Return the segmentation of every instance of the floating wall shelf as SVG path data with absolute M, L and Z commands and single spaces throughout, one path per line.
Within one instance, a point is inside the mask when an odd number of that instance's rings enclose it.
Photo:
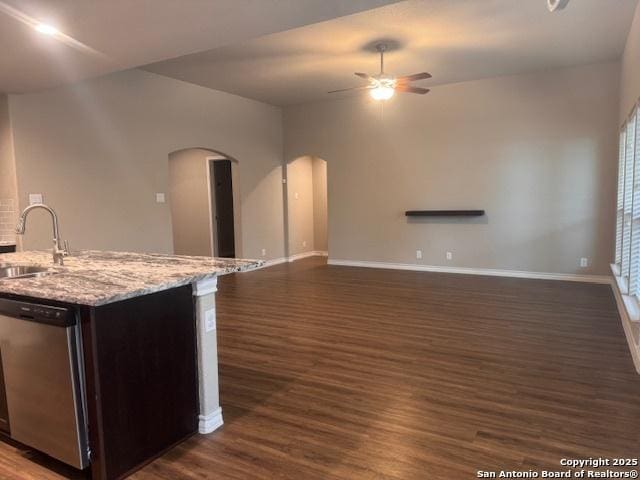
M 481 216 L 485 215 L 485 210 L 411 210 L 405 212 L 405 215 L 409 217 L 420 217 L 435 216 L 439 217 L 446 216 Z

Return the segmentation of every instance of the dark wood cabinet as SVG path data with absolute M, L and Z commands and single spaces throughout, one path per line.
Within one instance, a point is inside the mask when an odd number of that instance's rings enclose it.
M 195 313 L 191 285 L 94 308 L 84 308 L 82 314 L 82 324 L 88 405 L 89 432 L 93 480 L 101 480 L 122 478 L 136 470 L 197 431 L 199 407 L 198 397 Z

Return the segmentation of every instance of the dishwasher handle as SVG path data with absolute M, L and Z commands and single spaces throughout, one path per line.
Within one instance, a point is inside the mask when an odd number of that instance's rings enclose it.
M 62 327 L 67 327 L 75 325 L 77 321 L 73 309 L 35 303 L 0 298 L 0 314 L 28 321 Z

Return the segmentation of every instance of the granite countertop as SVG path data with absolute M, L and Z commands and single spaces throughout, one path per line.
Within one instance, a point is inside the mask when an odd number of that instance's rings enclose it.
M 64 259 L 64 266 L 54 266 L 51 251 L 30 251 L 16 253 L 0 254 L 0 264 L 23 264 L 43 266 L 59 272 L 53 275 L 31 278 L 0 280 L 0 294 L 5 293 L 91 306 L 97 306 L 185 285 L 218 275 L 251 270 L 264 265 L 263 261 L 251 260 L 168 255 L 97 251 L 82 251 L 74 252 Z

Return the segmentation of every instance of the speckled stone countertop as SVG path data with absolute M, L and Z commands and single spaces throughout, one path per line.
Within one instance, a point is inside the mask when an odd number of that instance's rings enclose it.
M 64 266 L 53 265 L 51 252 L 45 251 L 30 251 L 16 253 L 0 254 L 0 264 L 35 265 L 49 268 L 59 273 L 40 277 L 16 279 L 0 279 L 0 294 L 5 293 L 91 306 L 97 306 L 189 284 L 218 275 L 251 270 L 264 265 L 264 261 L 254 260 L 232 259 L 167 255 L 96 251 L 84 251 L 74 252 L 64 259 Z

